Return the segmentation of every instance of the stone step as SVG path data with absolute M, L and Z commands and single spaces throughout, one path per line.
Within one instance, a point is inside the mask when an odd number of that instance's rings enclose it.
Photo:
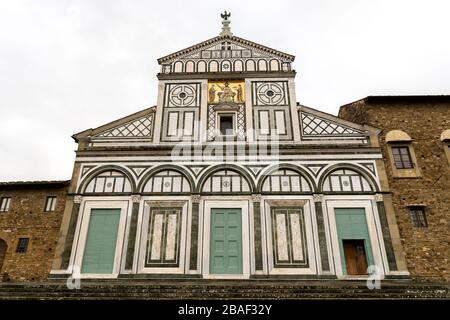
M 269 299 L 338 299 L 351 298 L 355 299 L 380 298 L 394 299 L 407 298 L 429 298 L 450 299 L 450 286 L 446 284 L 402 282 L 381 282 L 382 290 L 372 290 L 368 289 L 365 282 L 340 281 L 314 282 L 302 282 L 294 283 L 286 281 L 269 282 L 265 281 L 206 281 L 202 280 L 191 281 L 93 281 L 82 280 L 80 290 L 69 290 L 64 282 L 24 283 L 6 283 L 0 284 L 0 299 L 151 299 Z

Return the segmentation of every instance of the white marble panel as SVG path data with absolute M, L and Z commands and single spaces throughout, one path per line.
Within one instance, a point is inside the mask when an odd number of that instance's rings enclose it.
M 150 256 L 151 260 L 160 260 L 161 256 L 162 233 L 163 229 L 163 223 L 164 215 L 162 214 L 156 214 L 154 215 L 153 226 L 153 234 L 151 235 L 152 243 L 151 250 L 151 254 Z
M 175 259 L 176 247 L 176 243 L 177 221 L 177 215 L 175 214 L 169 214 L 168 217 L 167 225 L 166 246 L 165 259 L 168 260 L 173 260 Z
M 286 215 L 284 214 L 277 214 L 275 215 L 276 219 L 276 223 L 277 243 L 277 250 L 278 260 L 281 261 L 287 261 L 288 259 L 288 242 L 287 238 L 286 219 Z
M 302 237 L 300 221 L 300 217 L 299 214 L 290 214 L 291 233 L 292 239 L 292 244 L 293 260 L 298 261 L 299 261 L 303 260 L 304 254 L 303 256 Z

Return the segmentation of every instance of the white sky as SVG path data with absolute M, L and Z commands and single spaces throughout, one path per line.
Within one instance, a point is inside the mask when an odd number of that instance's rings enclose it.
M 225 10 L 231 11 L 232 31 L 238 36 L 295 55 L 296 85 L 298 102 L 336 115 L 340 105 L 371 95 L 414 94 L 450 94 L 450 1 L 376 0 L 242 1 L 181 1 L 87 0 L 83 1 L 49 0 L 0 0 L 0 181 L 70 179 L 76 146 L 70 135 L 86 129 L 96 127 L 155 104 L 156 99 L 158 63 L 157 58 L 218 35 L 221 26 L 219 13 Z

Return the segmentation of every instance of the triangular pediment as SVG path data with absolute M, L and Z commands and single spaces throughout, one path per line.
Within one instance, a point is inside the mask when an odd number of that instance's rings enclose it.
M 244 39 L 236 36 L 219 36 L 214 38 L 207 40 L 187 48 L 173 53 L 158 59 L 159 64 L 163 64 L 169 63 L 175 60 L 186 59 L 210 59 L 243 58 L 249 58 L 253 57 L 258 58 L 277 58 L 287 62 L 294 62 L 295 56 Z M 243 56 L 225 56 L 219 55 L 219 51 L 227 51 L 227 46 L 231 46 L 231 51 L 242 51 Z
M 161 74 L 186 73 L 236 72 L 257 72 L 261 71 L 268 72 L 272 71 L 277 72 L 291 72 L 291 64 L 295 58 L 294 56 L 250 41 L 234 36 L 225 35 L 213 38 L 158 59 L 158 63 L 162 66 Z
M 153 134 L 155 107 L 151 107 L 123 118 L 114 121 L 94 129 L 89 129 L 71 136 L 78 142 L 80 139 L 89 137 L 93 140 L 102 139 L 107 139 L 140 138 L 151 139 Z
M 344 120 L 340 118 L 314 109 L 304 106 L 299 106 L 299 117 L 302 140 L 311 139 L 366 139 L 370 134 L 370 129 L 376 133 L 377 129 L 361 125 Z

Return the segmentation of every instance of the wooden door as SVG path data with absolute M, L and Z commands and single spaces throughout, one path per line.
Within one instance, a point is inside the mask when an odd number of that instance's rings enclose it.
M 344 254 L 345 258 L 345 262 L 347 269 L 347 275 L 367 275 L 367 259 L 364 244 L 364 240 L 343 240 Z
M 243 270 L 242 247 L 242 222 L 241 209 L 211 209 L 211 221 L 210 266 L 210 274 L 242 274 Z

